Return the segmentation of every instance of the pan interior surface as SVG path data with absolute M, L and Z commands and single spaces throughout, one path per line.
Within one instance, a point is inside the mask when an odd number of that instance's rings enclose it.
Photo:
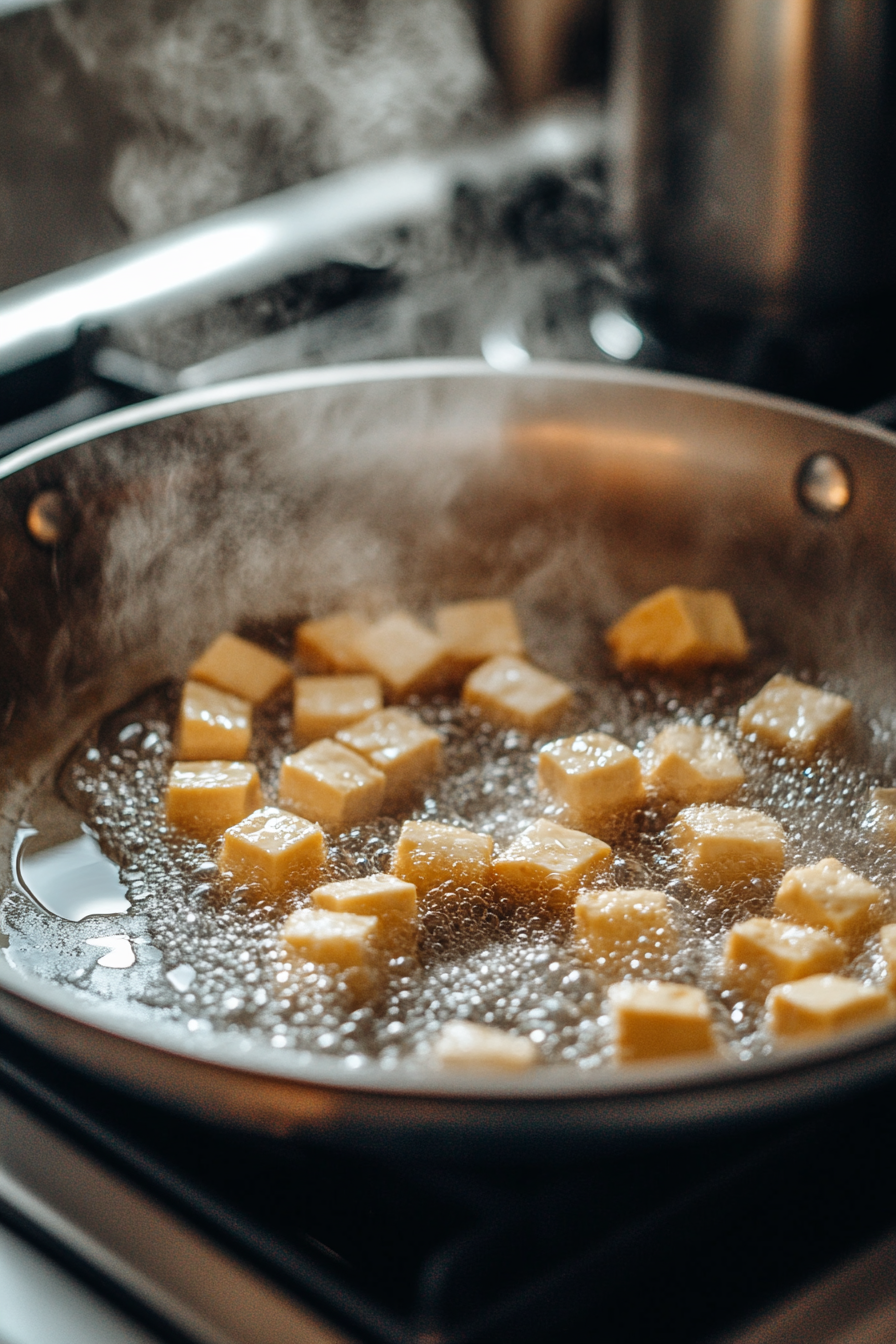
M 787 864 L 822 858 L 832 845 L 827 809 L 848 857 L 891 894 L 890 858 L 865 842 L 858 824 L 868 787 L 893 784 L 896 743 L 892 445 L 885 435 L 779 402 L 666 379 L 545 366 L 517 378 L 472 365 L 427 365 L 259 381 L 210 405 L 157 410 L 145 422 L 115 427 L 9 472 L 2 484 L 5 647 L 11 650 L 0 683 L 3 844 L 9 877 L 0 907 L 0 1011 L 21 1029 L 60 1040 L 91 1069 L 133 1076 L 150 1048 L 158 1093 L 177 1093 L 159 1060 L 204 1061 L 241 1076 L 343 1096 L 528 1100 L 580 1099 L 596 1109 L 624 1099 L 755 1080 L 785 1087 L 788 1074 L 870 1050 L 892 1050 L 890 1027 L 789 1052 L 739 1048 L 736 1030 L 718 1059 L 635 1069 L 607 1065 L 600 981 L 576 1018 L 564 1006 L 575 961 L 552 963 L 559 932 L 538 921 L 521 935 L 527 952 L 506 974 L 535 995 L 521 1021 L 548 1061 L 520 1077 L 451 1075 L 409 1045 L 398 991 L 373 1053 L 332 1030 L 285 1030 L 263 974 L 234 990 L 244 926 L 211 892 L 209 854 L 190 853 L 195 872 L 159 876 L 177 888 L 183 922 L 160 924 L 140 861 L 170 750 L 171 686 L 221 629 L 239 630 L 287 653 L 295 621 L 349 608 L 376 614 L 399 607 L 426 617 L 441 601 L 508 596 L 519 608 L 531 660 L 577 687 L 576 709 L 562 731 L 601 728 L 636 746 L 659 721 L 723 721 L 777 669 L 849 695 L 859 724 L 842 757 L 807 773 L 761 759 L 772 811 L 798 786 L 813 797 L 814 834 L 805 833 L 806 807 L 794 817 Z M 602 632 L 635 601 L 671 583 L 731 592 L 754 645 L 748 669 L 691 682 L 619 678 L 606 656 Z M 455 776 L 467 782 L 413 813 L 447 822 L 488 823 L 500 844 L 538 813 L 527 783 L 539 742 L 515 733 L 466 736 L 455 704 L 439 701 L 422 709 L 453 743 Z M 86 872 L 84 905 L 71 906 L 72 870 L 42 908 L 25 890 L 42 854 L 62 844 Z M 850 505 L 826 516 L 805 494 L 809 460 L 841 464 Z M 61 500 L 67 533 L 54 547 L 37 544 L 25 524 L 34 499 L 51 491 Z M 190 916 L 205 930 L 231 927 L 228 979 L 191 938 Z M 369 870 L 385 867 L 400 816 L 362 835 Z M 274 705 L 266 720 L 273 772 L 288 739 L 289 706 Z M 111 845 L 96 790 L 112 796 L 126 779 L 133 825 L 113 800 L 117 841 Z M 487 946 L 484 903 L 457 915 L 469 927 L 466 957 Z M 631 846 L 614 880 L 637 886 L 639 856 Z M 73 792 L 92 776 L 91 808 L 79 811 Z M 443 1000 L 477 1016 L 470 983 L 465 997 Z M 204 1008 L 198 982 L 218 991 L 214 1011 Z M 446 968 L 462 953 L 447 940 L 441 954 Z M 717 911 L 718 938 L 736 915 Z

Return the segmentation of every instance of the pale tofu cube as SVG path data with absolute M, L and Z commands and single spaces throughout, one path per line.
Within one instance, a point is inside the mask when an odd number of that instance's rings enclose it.
M 249 763 L 213 760 L 205 762 L 178 762 L 172 766 L 165 795 L 166 817 L 171 824 L 202 837 L 218 835 L 262 806 L 261 788 L 257 769 Z
M 689 671 L 706 666 L 738 663 L 745 660 L 749 651 L 749 644 L 735 605 L 729 594 L 716 590 L 700 590 L 674 586 L 664 589 L 639 602 L 607 632 L 606 639 L 618 668 L 622 670 L 642 666 L 671 671 Z
M 644 802 L 645 794 L 639 761 L 628 747 L 605 733 L 593 731 L 552 742 L 540 750 L 538 766 L 538 786 L 548 794 L 554 803 L 561 805 L 571 824 L 598 831 L 632 812 Z
M 846 959 L 846 948 L 827 931 L 778 919 L 756 917 L 734 925 L 727 937 L 724 950 L 727 977 L 741 983 L 749 990 L 798 980 L 811 975 L 840 970 Z
M 257 645 L 230 633 L 222 633 L 190 668 L 188 676 L 191 680 L 203 682 L 241 697 L 253 704 L 261 703 L 290 681 L 293 674 L 288 663 Z
M 755 735 L 758 740 L 779 751 L 804 759 L 815 754 L 834 737 L 841 733 L 850 721 L 852 710 L 851 702 L 842 696 L 813 687 L 781 674 L 775 674 L 757 695 L 741 707 L 738 716 L 738 730 L 745 735 Z
M 319 676 L 300 677 L 295 681 L 294 702 L 294 734 L 298 742 L 309 742 L 324 737 L 331 737 L 382 707 L 382 692 L 378 679 L 371 675 Z
M 660 797 L 682 805 L 722 801 L 735 792 L 744 782 L 745 774 L 733 749 L 724 735 L 717 730 L 682 724 L 664 728 L 645 746 L 640 758 L 642 776 L 648 789 Z
M 230 874 L 236 881 L 259 885 L 275 894 L 319 877 L 327 861 L 327 848 L 325 838 L 319 826 L 294 814 L 266 805 L 225 831 L 219 864 L 222 871 Z
M 708 890 L 729 886 L 737 887 L 753 878 L 771 878 L 781 871 L 784 863 L 784 832 L 781 824 L 760 811 L 711 803 L 690 806 L 684 809 L 670 829 L 673 847 L 681 852 L 684 875 L 694 884 Z
M 352 613 L 338 613 L 321 619 L 305 621 L 298 626 L 295 633 L 295 645 L 296 655 L 311 671 L 325 673 L 340 673 L 345 674 L 368 671 L 367 664 L 357 651 L 358 638 L 369 629 L 370 622 Z
M 192 761 L 209 760 L 240 760 L 245 757 L 250 744 L 252 707 L 248 701 L 200 682 L 187 681 L 183 689 L 178 720 L 178 752 L 181 759 Z
M 618 889 L 604 892 L 583 892 L 577 898 L 574 909 L 576 936 L 584 955 L 601 964 L 611 961 L 636 959 L 641 966 L 648 969 L 676 948 L 678 940 L 664 892 L 650 889 Z
M 530 1068 L 537 1062 L 537 1051 L 532 1041 L 525 1037 L 520 1037 L 495 1027 L 464 1021 L 453 1021 L 444 1026 L 433 1044 L 433 1056 L 443 1067 L 484 1071 L 521 1072 Z
M 379 921 L 378 936 L 383 947 L 391 956 L 408 955 L 415 950 L 417 938 L 417 894 L 414 885 L 389 874 L 379 874 L 361 878 L 332 882 L 318 888 L 310 894 L 314 907 L 337 912 L 376 917 Z
M 598 873 L 607 869 L 612 861 L 612 851 L 606 843 L 580 831 L 570 829 L 546 819 L 540 819 L 525 829 L 493 863 L 495 883 L 501 894 L 518 901 L 545 899 L 561 905 L 568 905 L 576 891 Z
M 330 739 L 323 739 L 285 758 L 281 767 L 279 786 L 279 801 L 282 806 L 308 819 L 333 830 L 344 830 L 373 818 L 380 812 L 385 789 L 385 776 L 355 752 Z
M 291 913 L 281 928 L 281 938 L 301 960 L 324 966 L 334 966 L 343 971 L 358 967 L 371 967 L 379 956 L 377 918 L 315 908 L 302 908 Z
M 403 824 L 393 856 L 391 871 L 397 876 L 414 885 L 419 893 L 428 893 L 436 889 L 472 891 L 480 891 L 492 881 L 493 838 L 458 826 L 418 821 L 408 821 Z
M 456 673 L 449 650 L 442 640 L 406 612 L 397 611 L 373 624 L 358 638 L 357 648 L 368 669 L 380 678 L 390 700 L 402 700 L 413 694 L 425 694 L 439 689 L 452 680 Z
M 655 980 L 642 981 L 622 981 L 610 986 L 608 995 L 613 1021 L 615 1047 L 618 1060 L 628 1062 L 715 1051 L 716 1047 L 709 1004 L 703 991 L 693 986 Z
M 416 714 L 403 707 L 394 707 L 374 713 L 337 734 L 337 740 L 361 755 L 384 774 L 387 781 L 383 807 L 388 808 L 406 800 L 421 788 L 425 781 L 440 771 L 442 763 L 442 742 L 439 733 L 425 724 Z
M 464 684 L 462 698 L 465 703 L 479 708 L 484 718 L 499 726 L 517 727 L 533 734 L 548 730 L 556 723 L 571 703 L 573 692 L 567 684 L 517 657 L 501 655 L 488 660 L 471 673 Z
M 497 655 L 524 656 L 525 650 L 513 605 L 505 600 L 472 600 L 443 605 L 436 610 L 435 621 L 437 633 L 449 648 L 461 675 L 465 676 L 484 661 Z
M 849 869 L 835 858 L 826 858 L 811 866 L 791 868 L 784 876 L 775 898 L 775 909 L 805 924 L 828 929 L 834 934 L 851 942 L 864 938 L 874 925 L 874 915 L 882 916 L 882 908 L 876 904 L 883 899 L 883 891 Z
M 862 823 L 863 828 L 871 832 L 875 838 L 890 846 L 896 846 L 896 788 L 873 788 L 870 792 L 868 809 Z
M 896 924 L 890 923 L 882 927 L 879 933 L 880 951 L 886 967 L 887 977 L 887 983 L 890 989 L 896 989 Z
M 821 974 L 774 986 L 769 993 L 766 1003 L 768 1025 L 775 1035 L 789 1037 L 834 1033 L 886 1018 L 892 1013 L 891 1000 L 886 988 L 872 986 L 835 974 Z

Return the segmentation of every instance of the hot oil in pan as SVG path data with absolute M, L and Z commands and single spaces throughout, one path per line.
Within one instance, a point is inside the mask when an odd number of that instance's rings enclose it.
M 347 1066 L 376 1057 L 385 1069 L 426 1051 L 435 1031 L 459 1016 L 528 1034 L 546 1062 L 592 1068 L 609 1059 L 607 1018 L 601 1012 L 608 980 L 576 954 L 569 927 L 562 919 L 532 908 L 503 905 L 488 896 L 462 897 L 447 906 L 423 902 L 419 963 L 395 962 L 387 988 L 375 1002 L 359 1005 L 336 979 L 296 967 L 281 948 L 277 932 L 296 895 L 281 905 L 229 888 L 218 876 L 214 849 L 165 825 L 161 802 L 171 758 L 172 727 L 176 716 L 178 688 L 158 689 L 103 723 L 73 754 L 58 781 L 57 807 L 63 799 L 115 861 L 133 905 L 113 918 L 83 917 L 57 906 L 55 919 L 20 892 L 11 892 L 3 906 L 10 940 L 7 956 L 23 967 L 116 1002 L 123 1011 L 183 1022 L 187 1030 L 239 1032 L 248 1045 L 253 1039 L 296 1050 L 344 1057 Z M 330 840 L 332 880 L 384 871 L 405 814 L 493 833 L 499 849 L 541 812 L 534 784 L 537 750 L 544 740 L 492 728 L 454 701 L 435 701 L 417 707 L 445 738 L 445 775 L 430 787 L 416 811 L 383 818 Z M 889 859 L 860 828 L 869 785 L 890 782 L 867 765 L 887 748 L 882 728 L 860 729 L 852 748 L 798 765 L 741 740 L 738 749 L 748 781 L 730 803 L 761 808 L 784 823 L 788 865 L 811 863 L 832 853 L 891 894 L 894 886 Z M 680 950 L 659 974 L 706 988 L 715 1007 L 720 1035 L 744 1059 L 770 1049 L 753 1008 L 722 986 L 718 949 L 727 926 L 752 914 L 768 913 L 775 883 L 758 883 L 748 895 L 730 903 L 693 892 L 680 878 L 662 831 L 670 818 L 647 810 L 615 841 L 613 870 L 597 885 L 663 887 L 668 892 L 680 935 Z M 675 720 L 719 727 L 735 737 L 736 710 L 780 664 L 766 661 L 740 674 L 717 674 L 693 687 L 625 683 L 617 679 L 579 683 L 575 708 L 551 737 L 597 727 L 636 747 L 656 730 Z M 267 798 L 274 800 L 282 757 L 293 750 L 290 706 L 285 699 L 257 712 L 252 758 L 258 765 Z M 852 968 L 873 979 L 883 974 L 869 948 Z

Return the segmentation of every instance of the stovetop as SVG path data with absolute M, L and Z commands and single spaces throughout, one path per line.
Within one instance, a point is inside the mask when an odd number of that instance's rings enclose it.
M 263 1140 L 169 1113 L 99 1086 L 4 1033 L 0 1040 L 0 1219 L 89 1277 L 94 1287 L 163 1339 L 375 1341 L 379 1344 L 537 1344 L 599 1340 L 603 1344 L 695 1344 L 720 1337 L 842 1263 L 896 1233 L 896 1082 L 786 1123 L 625 1150 L 595 1151 L 574 1159 L 559 1150 L 531 1164 L 468 1161 L 460 1140 L 450 1162 L 390 1159 L 290 1140 Z M 893 1287 L 894 1252 L 890 1249 L 855 1302 L 847 1295 L 822 1317 L 828 1331 L 852 1313 L 866 1315 Z M 840 1336 L 796 1332 L 802 1344 Z

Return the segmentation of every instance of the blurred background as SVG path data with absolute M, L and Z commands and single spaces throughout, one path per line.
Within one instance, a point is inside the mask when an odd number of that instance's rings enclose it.
M 896 391 L 896 335 L 893 330 L 896 111 L 891 0 L 509 0 L 77 0 L 49 5 L 0 1 L 0 451 L 125 401 L 247 374 L 312 364 L 421 355 L 482 356 L 498 368 L 519 369 L 535 358 L 600 360 L 721 378 L 855 412 Z

